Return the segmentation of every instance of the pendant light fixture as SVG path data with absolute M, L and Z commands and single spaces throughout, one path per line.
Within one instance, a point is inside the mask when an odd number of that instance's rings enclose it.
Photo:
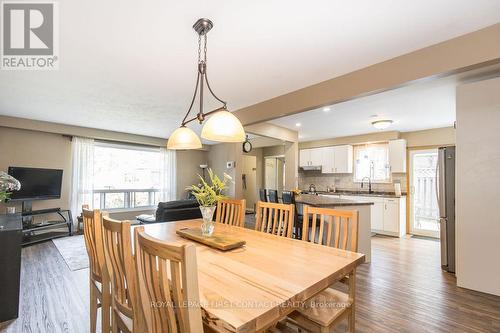
M 206 122 L 202 129 L 201 137 L 208 140 L 222 142 L 244 142 L 246 137 L 242 124 L 234 115 L 227 110 L 227 103 L 215 95 L 210 86 L 207 76 L 207 33 L 213 28 L 213 24 L 209 19 L 201 18 L 193 25 L 193 29 L 198 33 L 198 68 L 197 79 L 194 94 L 187 112 L 182 121 L 181 126 L 172 133 L 167 143 L 167 148 L 176 150 L 181 149 L 200 149 L 202 146 L 200 139 L 194 131 L 185 126 L 192 121 L 198 120 L 201 125 L 207 117 Z M 213 97 L 222 104 L 220 107 L 205 113 L 203 109 L 204 99 L 204 90 L 205 86 Z M 199 91 L 199 110 L 195 117 L 188 118 L 194 104 Z

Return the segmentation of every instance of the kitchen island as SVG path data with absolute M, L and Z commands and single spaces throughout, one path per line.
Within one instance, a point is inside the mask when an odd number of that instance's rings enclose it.
M 374 202 L 344 199 L 327 196 L 322 196 L 310 194 L 302 194 L 295 197 L 296 204 L 311 205 L 309 206 L 331 208 L 343 210 L 357 210 L 359 215 L 358 220 L 358 252 L 365 254 L 365 262 L 371 262 L 371 208 Z

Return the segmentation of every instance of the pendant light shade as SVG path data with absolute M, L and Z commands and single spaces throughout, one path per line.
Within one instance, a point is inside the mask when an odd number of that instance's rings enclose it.
M 167 149 L 179 150 L 196 149 L 201 149 L 202 145 L 200 140 L 197 134 L 192 130 L 186 127 L 179 127 L 171 134 L 168 140 L 167 145 Z
M 216 112 L 208 118 L 203 128 L 202 127 L 201 137 L 210 141 L 227 142 L 244 142 L 246 138 L 245 132 L 241 123 L 236 116 L 226 110 L 222 110 Z

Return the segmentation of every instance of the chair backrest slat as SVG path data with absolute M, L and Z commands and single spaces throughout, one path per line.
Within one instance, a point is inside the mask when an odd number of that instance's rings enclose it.
M 216 212 L 216 217 L 215 221 L 220 223 L 243 227 L 245 221 L 246 199 L 239 200 L 231 199 L 223 199 L 218 202 Z
M 83 228 L 86 247 L 89 258 L 89 266 L 93 277 L 101 282 L 102 276 L 102 268 L 105 263 L 104 252 L 103 238 L 101 226 L 102 224 L 101 220 L 102 214 L 100 210 L 89 210 L 87 205 L 83 205 L 82 208 Z
M 136 227 L 135 232 L 137 278 L 141 290 L 145 290 L 145 296 L 146 300 L 142 302 L 143 306 L 157 305 L 143 311 L 150 314 L 145 318 L 150 332 L 155 333 L 165 332 L 194 333 L 203 332 L 203 328 L 199 298 L 196 255 L 196 249 L 194 244 L 177 245 L 164 242 L 147 235 L 144 231 L 144 227 Z
M 256 207 L 256 219 L 255 230 L 285 237 L 292 237 L 293 232 L 294 214 L 294 204 L 282 204 L 258 201 Z
M 106 260 L 106 265 L 111 277 L 114 301 L 117 307 L 129 318 L 133 318 L 136 311 L 133 306 L 138 303 L 137 299 L 135 265 L 132 255 L 130 223 L 129 221 L 119 221 L 103 216 L 102 221 L 102 227 L 104 239 L 104 245 Z
M 351 211 L 315 207 L 304 205 L 304 215 L 302 240 L 313 242 L 319 244 L 356 252 L 358 249 L 358 211 L 354 210 Z M 312 215 L 312 220 L 309 228 L 309 222 Z

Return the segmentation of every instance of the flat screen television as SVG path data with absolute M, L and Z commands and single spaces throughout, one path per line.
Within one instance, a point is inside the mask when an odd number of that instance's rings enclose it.
M 25 201 L 34 200 L 55 199 L 59 199 L 61 195 L 61 190 L 63 171 L 64 170 L 18 167 L 9 167 L 8 174 L 20 181 L 21 185 L 21 190 L 12 192 L 10 200 Z

